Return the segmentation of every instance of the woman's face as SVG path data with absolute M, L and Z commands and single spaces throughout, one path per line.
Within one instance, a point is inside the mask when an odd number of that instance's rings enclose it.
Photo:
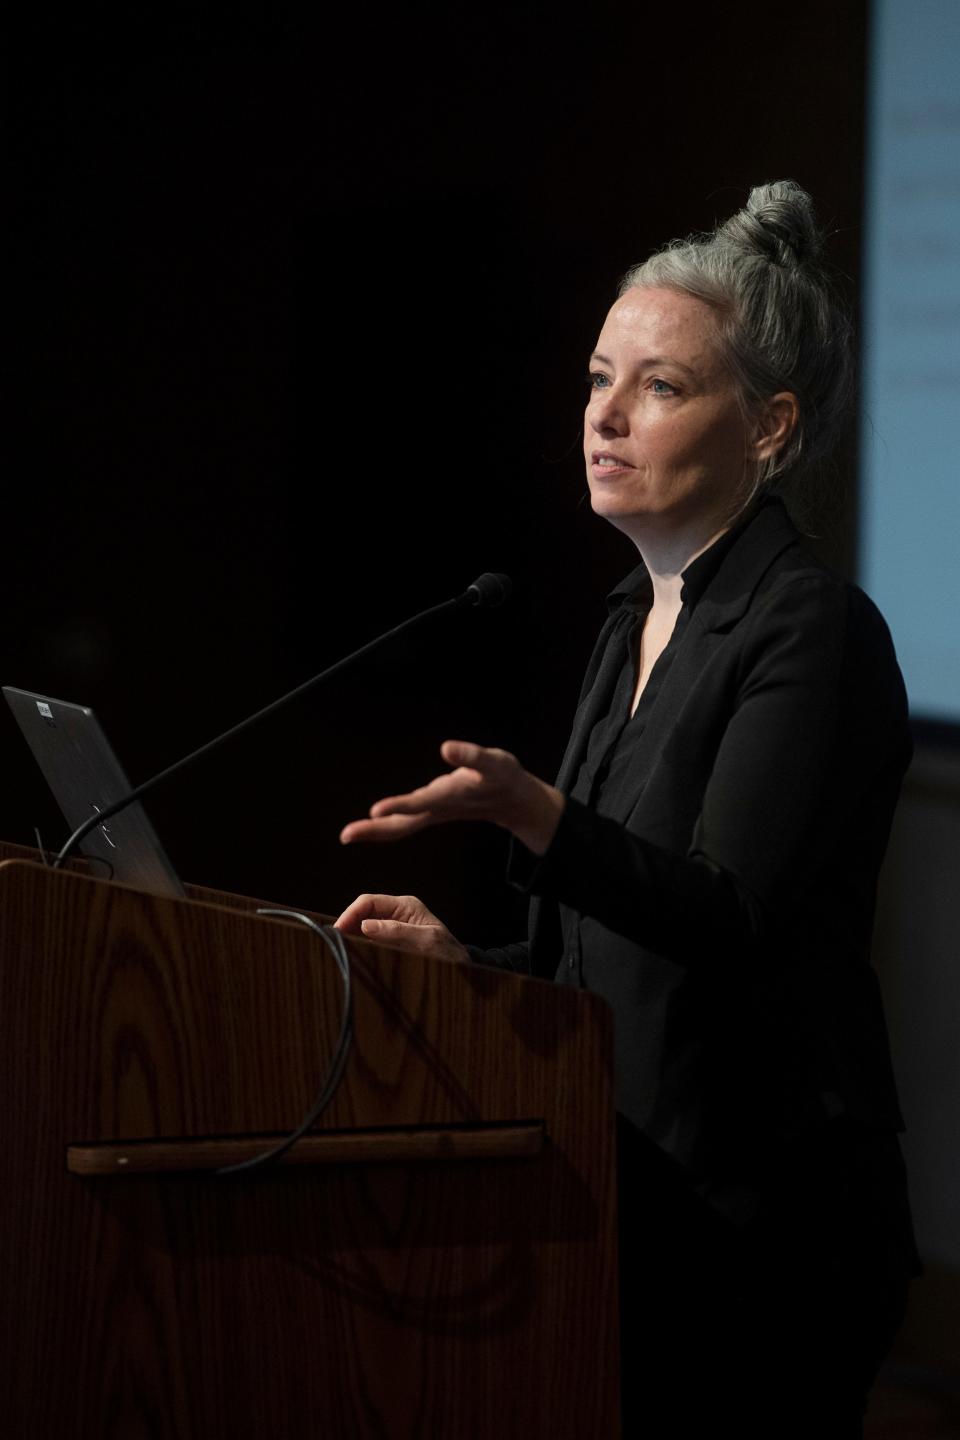
M 632 288 L 617 301 L 608 314 L 590 362 L 590 397 L 585 411 L 584 450 L 593 510 L 639 541 L 646 535 L 715 533 L 726 526 L 737 509 L 747 475 L 748 453 L 747 427 L 730 374 L 722 360 L 715 316 L 709 305 L 690 296 L 664 288 Z

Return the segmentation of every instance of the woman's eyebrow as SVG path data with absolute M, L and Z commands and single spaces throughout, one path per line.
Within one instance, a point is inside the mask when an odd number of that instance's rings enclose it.
M 674 358 L 667 356 L 651 356 L 643 359 L 640 363 L 641 367 L 667 365 L 683 371 L 692 377 L 696 378 L 698 374 L 696 370 Z M 613 361 L 598 352 L 593 352 L 590 358 L 591 362 L 595 361 L 613 368 Z

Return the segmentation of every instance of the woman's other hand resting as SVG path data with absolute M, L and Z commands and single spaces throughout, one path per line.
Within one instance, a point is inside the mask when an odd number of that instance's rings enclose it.
M 469 954 L 437 917 L 416 897 L 375 894 L 363 894 L 350 904 L 335 922 L 337 928 L 347 934 L 357 935 L 401 949 L 443 960 L 469 961 Z
M 370 808 L 369 819 L 350 822 L 341 833 L 341 843 L 400 839 L 426 827 L 455 820 L 486 820 L 508 830 L 536 855 L 544 854 L 553 838 L 565 803 L 562 793 L 526 771 L 513 754 L 500 749 L 483 747 L 469 742 L 448 740 L 441 747 L 442 758 L 454 769 L 408 794 L 381 799 Z

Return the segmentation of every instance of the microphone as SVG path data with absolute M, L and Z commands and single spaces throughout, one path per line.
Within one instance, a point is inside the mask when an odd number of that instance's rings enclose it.
M 447 612 L 468 607 L 492 608 L 505 602 L 511 593 L 512 584 L 508 576 L 485 572 L 460 595 L 417 613 L 373 639 L 317 674 L 135 787 L 124 796 L 95 813 L 80 825 L 66 841 L 53 862 L 53 868 L 60 868 L 89 832 L 139 799 L 159 784 L 171 778 L 227 741 L 239 735 L 323 681 L 331 678 L 390 639 L 428 620 Z
M 475 606 L 490 608 L 498 606 L 507 600 L 512 592 L 512 583 L 508 575 L 486 572 L 467 588 L 466 594 Z

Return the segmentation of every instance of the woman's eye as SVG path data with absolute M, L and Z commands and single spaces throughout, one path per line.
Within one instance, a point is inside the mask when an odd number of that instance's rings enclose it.
M 588 384 L 591 390 L 606 389 L 610 383 L 609 377 L 601 372 L 589 372 L 587 376 Z
M 677 393 L 676 388 L 668 382 L 659 378 L 655 378 L 650 381 L 650 390 L 656 395 L 671 396 Z

